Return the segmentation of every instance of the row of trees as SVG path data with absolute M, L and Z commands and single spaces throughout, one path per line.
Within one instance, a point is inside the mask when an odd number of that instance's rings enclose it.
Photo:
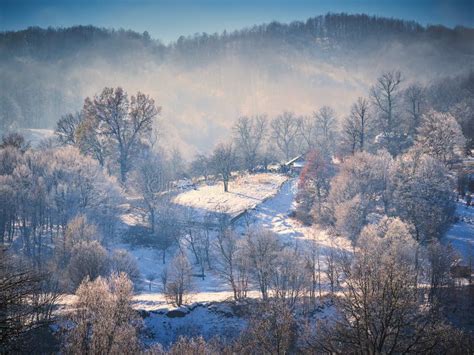
M 265 115 L 245 116 L 238 118 L 233 127 L 232 144 L 219 144 L 211 156 L 198 155 L 191 165 L 191 174 L 206 177 L 211 174 L 221 175 L 227 192 L 227 183 L 231 170 L 245 169 L 250 172 L 260 169 L 265 170 L 270 163 L 288 161 L 300 154 L 305 154 L 316 149 L 326 160 L 335 156 L 342 157 L 360 152 L 375 152 L 381 149 L 388 151 L 394 157 L 407 151 L 415 144 L 425 152 L 446 164 L 451 164 L 459 160 L 470 146 L 472 139 L 472 130 L 468 124 L 470 112 L 465 98 L 463 104 L 459 103 L 457 109 L 440 107 L 437 97 L 443 86 L 424 87 L 417 83 L 403 87 L 404 79 L 399 71 L 383 73 L 372 87 L 368 98 L 359 97 L 352 106 L 349 114 L 340 121 L 332 108 L 325 106 L 311 116 L 301 117 L 287 111 L 270 120 Z M 459 106 L 465 107 L 464 112 Z

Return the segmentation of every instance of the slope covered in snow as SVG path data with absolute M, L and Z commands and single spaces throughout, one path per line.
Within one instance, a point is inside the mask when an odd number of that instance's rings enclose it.
M 246 210 L 253 208 L 267 199 L 277 194 L 280 187 L 287 179 L 286 176 L 278 174 L 262 173 L 263 174 L 247 175 L 240 176 L 229 182 L 229 192 L 224 192 L 222 184 L 207 185 L 203 185 L 195 189 L 184 192 L 175 197 L 174 203 L 184 206 L 191 207 L 202 213 L 213 212 L 223 212 L 228 214 L 233 218 L 237 216 Z

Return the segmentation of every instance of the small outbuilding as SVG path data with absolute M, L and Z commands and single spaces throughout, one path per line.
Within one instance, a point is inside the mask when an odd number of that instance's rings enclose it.
M 286 173 L 293 174 L 299 174 L 304 167 L 306 162 L 304 154 L 301 154 L 290 160 L 284 164 L 284 169 Z

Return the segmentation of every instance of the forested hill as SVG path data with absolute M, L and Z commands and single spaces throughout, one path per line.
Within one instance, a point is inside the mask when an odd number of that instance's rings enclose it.
M 66 28 L 46 28 L 32 27 L 19 31 L 0 32 L 0 52 L 7 54 L 1 58 L 30 57 L 42 60 L 57 60 L 77 55 L 84 50 L 96 50 L 98 54 L 114 58 L 110 50 L 125 52 L 148 50 L 160 56 L 171 53 L 186 54 L 203 51 L 221 51 L 242 41 L 266 43 L 271 42 L 285 44 L 297 48 L 310 48 L 321 47 L 322 42 L 334 46 L 343 45 L 349 48 L 357 49 L 365 42 L 372 40 L 427 41 L 433 41 L 470 54 L 474 54 L 474 28 L 458 27 L 452 29 L 438 25 L 425 27 L 415 22 L 364 15 L 328 14 L 310 18 L 306 22 L 296 21 L 289 24 L 274 22 L 258 25 L 229 33 L 213 34 L 204 33 L 179 37 L 177 41 L 165 46 L 157 39 L 152 39 L 148 32 L 140 33 L 129 30 L 118 30 L 87 26 L 77 26 Z
M 353 99 L 365 91 L 381 71 L 394 69 L 401 70 L 408 81 L 418 80 L 425 83 L 446 76 L 455 76 L 471 71 L 474 58 L 474 29 L 461 27 L 451 29 L 440 26 L 422 26 L 414 22 L 361 15 L 329 14 L 311 18 L 304 22 L 285 24 L 274 22 L 227 33 L 215 34 L 199 34 L 179 38 L 168 46 L 144 33 L 84 26 L 65 28 L 30 28 L 21 31 L 0 33 L 0 130 L 25 127 L 52 128 L 61 115 L 81 108 L 84 97 L 92 95 L 106 86 L 123 86 L 130 91 L 140 90 L 153 96 L 163 108 L 163 124 L 174 139 L 185 144 L 190 149 L 207 149 L 238 115 L 261 113 L 272 115 L 283 110 L 291 110 L 299 114 L 305 114 L 324 104 L 332 105 L 342 115 Z M 195 125 L 202 127 L 202 137 L 194 137 Z M 347 97 L 347 102 L 341 102 L 341 97 Z

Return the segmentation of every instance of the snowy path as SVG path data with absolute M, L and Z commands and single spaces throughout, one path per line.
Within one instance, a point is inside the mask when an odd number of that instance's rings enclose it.
M 249 211 L 247 216 L 242 217 L 238 223 L 236 229 L 243 232 L 246 224 L 257 225 L 273 231 L 283 237 L 293 237 L 303 236 L 302 232 L 298 230 L 298 225 L 289 216 L 290 211 L 294 208 L 296 192 L 297 192 L 297 183 L 296 179 L 291 179 L 282 185 L 281 189 L 276 196 L 262 203 L 253 210 Z
M 465 264 L 469 263 L 470 258 L 474 259 L 474 206 L 466 208 L 464 201 L 457 203 L 456 211 L 456 215 L 459 219 L 459 221 L 452 225 L 443 239 L 443 243 L 450 243 L 460 254 Z

